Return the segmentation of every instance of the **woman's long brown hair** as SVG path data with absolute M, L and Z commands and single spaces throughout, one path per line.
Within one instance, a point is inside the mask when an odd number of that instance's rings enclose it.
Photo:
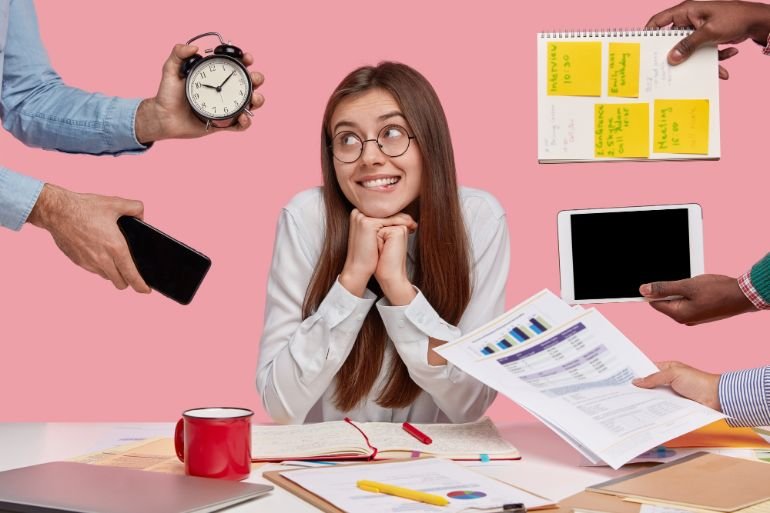
M 337 181 L 331 147 L 330 120 L 336 108 L 343 99 L 374 89 L 382 89 L 391 94 L 399 105 L 413 132 L 417 150 L 421 152 L 423 165 L 419 203 L 419 227 L 416 233 L 415 262 L 412 280 L 443 319 L 456 325 L 469 302 L 471 291 L 469 245 L 461 211 L 453 152 L 447 121 L 438 97 L 429 82 L 417 71 L 403 64 L 383 61 L 378 65 L 358 68 L 345 77 L 330 97 L 324 113 L 321 137 L 321 152 L 326 231 L 322 252 L 307 290 L 303 306 L 303 319 L 315 312 L 343 269 L 347 253 L 349 218 L 353 206 L 344 195 Z M 376 309 L 372 307 L 366 318 L 349 355 L 336 376 L 335 406 L 342 411 L 349 411 L 369 394 L 382 367 L 388 334 Z M 407 367 L 399 357 L 393 357 L 390 364 L 386 384 L 378 394 L 377 403 L 383 407 L 396 408 L 409 406 L 422 390 L 410 377 Z M 378 297 L 382 295 L 380 287 L 372 276 L 368 286 Z

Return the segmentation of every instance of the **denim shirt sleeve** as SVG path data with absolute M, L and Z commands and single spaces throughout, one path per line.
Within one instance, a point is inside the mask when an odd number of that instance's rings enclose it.
M 39 180 L 16 173 L 0 166 L 0 226 L 17 231 L 21 229 L 35 204 L 44 184 Z
M 124 153 L 138 153 L 148 148 L 137 141 L 134 126 L 135 118 L 140 99 L 124 99 L 86 92 L 66 85 L 51 67 L 40 37 L 34 6 L 32 0 L 11 0 L 7 8 L 7 23 L 7 33 L 4 41 L 0 41 L 0 65 L 2 69 L 2 80 L 0 84 L 0 117 L 5 128 L 26 145 L 65 152 L 101 155 L 118 155 Z M 24 222 L 42 187 L 40 182 L 0 168 L 0 225 L 18 230 Z

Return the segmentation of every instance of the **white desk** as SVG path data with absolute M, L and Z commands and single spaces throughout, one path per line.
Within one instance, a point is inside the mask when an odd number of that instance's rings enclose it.
M 492 461 L 488 466 L 473 467 L 478 470 L 484 469 L 484 473 L 552 499 L 558 500 L 583 490 L 586 486 L 627 473 L 629 470 L 614 471 L 607 467 L 577 467 L 580 457 L 578 453 L 544 426 L 536 423 L 504 424 L 498 426 L 501 434 L 518 448 L 523 460 L 501 464 Z M 5 423 L 0 425 L 0 471 L 46 462 L 66 459 L 144 438 L 160 436 L 173 437 L 173 423 Z M 317 512 L 315 508 L 277 486 L 272 493 L 249 503 L 226 510 L 239 513 L 259 511 L 280 511 L 284 513 Z M 259 471 L 254 471 L 248 482 L 264 482 Z

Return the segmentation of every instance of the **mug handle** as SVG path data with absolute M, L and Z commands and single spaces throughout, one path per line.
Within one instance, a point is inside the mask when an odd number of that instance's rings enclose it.
M 175 433 L 174 442 L 176 454 L 178 458 L 181 462 L 184 462 L 184 419 L 179 419 L 176 425 L 175 429 Z

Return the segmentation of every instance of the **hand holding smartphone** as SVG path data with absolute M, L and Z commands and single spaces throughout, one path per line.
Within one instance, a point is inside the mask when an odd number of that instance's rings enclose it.
M 134 217 L 123 216 L 118 219 L 117 223 L 127 242 L 130 252 L 138 271 L 148 286 L 182 305 L 189 305 L 211 265 L 211 260 L 201 253 L 169 236 L 150 225 Z

